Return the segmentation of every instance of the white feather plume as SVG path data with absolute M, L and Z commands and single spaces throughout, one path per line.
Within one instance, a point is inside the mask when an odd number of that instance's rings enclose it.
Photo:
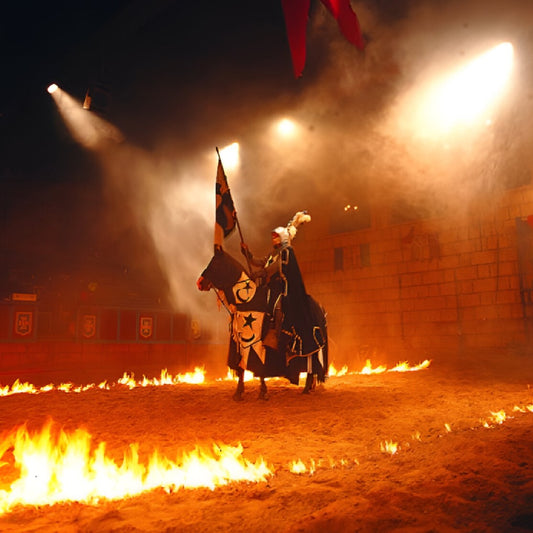
M 311 221 L 311 216 L 305 211 L 298 211 L 292 218 L 287 225 L 287 229 L 289 233 L 291 240 L 296 234 L 298 226 L 304 223 Z

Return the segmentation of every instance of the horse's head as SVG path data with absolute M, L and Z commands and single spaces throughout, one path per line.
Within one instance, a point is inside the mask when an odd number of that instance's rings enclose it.
M 202 274 L 198 279 L 196 283 L 199 290 L 202 291 L 209 291 L 210 289 L 214 287 L 212 283 Z
M 224 290 L 233 286 L 240 278 L 243 271 L 245 271 L 244 267 L 237 261 L 220 248 L 216 248 L 215 253 L 208 265 L 197 280 L 197 286 L 199 290 L 207 291 L 213 288 Z
M 255 305 L 254 309 L 262 309 L 266 302 L 266 286 L 258 287 L 242 264 L 226 253 L 222 249 L 218 248 L 210 262 L 197 281 L 197 285 L 200 290 L 206 291 L 214 288 L 223 292 L 228 303 L 239 307 L 243 305 Z

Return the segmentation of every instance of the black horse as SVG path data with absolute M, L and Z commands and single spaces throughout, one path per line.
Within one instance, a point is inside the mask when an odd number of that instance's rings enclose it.
M 287 258 L 291 257 L 300 278 L 300 283 L 295 283 L 301 290 L 290 290 L 290 273 L 281 271 L 277 280 L 280 290 L 275 289 L 276 280 L 266 284 L 252 278 L 243 265 L 218 247 L 215 254 L 197 282 L 198 288 L 205 291 L 215 288 L 231 314 L 231 332 L 227 365 L 238 374 L 238 384 L 234 396 L 234 400 L 241 400 L 244 390 L 244 370 L 248 370 L 261 380 L 259 399 L 267 399 L 266 377 L 285 377 L 293 384 L 298 385 L 300 372 L 308 373 L 303 393 L 310 393 L 316 381 L 323 382 L 327 379 L 328 363 L 328 347 L 326 313 L 319 303 L 306 293 L 292 249 L 287 250 Z

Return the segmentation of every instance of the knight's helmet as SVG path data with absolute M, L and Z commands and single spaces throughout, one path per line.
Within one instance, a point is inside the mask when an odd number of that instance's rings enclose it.
M 295 236 L 297 232 L 297 228 L 303 223 L 311 221 L 311 216 L 305 211 L 298 211 L 292 218 L 285 227 L 280 226 L 274 229 L 272 233 L 276 233 L 280 236 L 281 242 L 281 247 L 285 247 L 290 245 L 292 240 Z

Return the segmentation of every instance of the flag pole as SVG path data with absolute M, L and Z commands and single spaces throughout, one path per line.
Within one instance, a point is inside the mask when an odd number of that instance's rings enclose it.
M 236 225 L 239 233 L 241 244 L 244 244 L 244 240 L 243 235 L 239 221 L 237 215 L 236 209 L 234 209 L 234 214 L 233 214 Z M 227 182 L 227 176 L 226 176 L 222 161 L 218 147 L 215 147 L 219 162 L 222 168 L 224 179 L 226 183 L 228 190 L 230 190 L 229 186 Z M 249 272 L 251 273 L 251 263 L 248 254 L 245 254 Z

